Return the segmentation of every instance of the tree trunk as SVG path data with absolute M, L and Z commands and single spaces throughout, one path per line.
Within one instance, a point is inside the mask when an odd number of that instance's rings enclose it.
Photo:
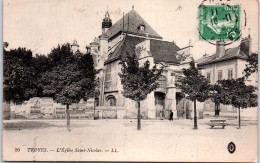
M 66 111 L 67 125 L 67 131 L 71 132 L 69 131 L 71 131 L 70 128 L 70 117 L 69 108 L 69 104 L 67 104 L 66 107 Z
M 138 110 L 137 119 L 138 119 L 137 126 L 137 130 L 141 130 L 141 121 L 140 108 L 140 101 L 137 102 L 138 106 Z
M 215 116 L 217 116 L 217 103 L 215 103 Z
M 240 106 L 238 109 L 238 129 L 240 129 L 241 122 L 240 117 Z
M 192 129 L 198 129 L 197 126 L 197 119 L 196 106 L 196 98 L 194 101 L 194 128 Z
M 217 113 L 219 117 L 220 113 L 220 103 L 218 103 L 218 113 Z
M 215 103 L 215 116 L 219 116 L 220 108 L 220 104 L 219 103 Z

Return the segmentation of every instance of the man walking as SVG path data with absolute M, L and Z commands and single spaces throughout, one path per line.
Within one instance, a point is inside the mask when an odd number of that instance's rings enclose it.
M 173 113 L 174 112 L 170 111 L 170 116 L 169 120 L 172 121 L 173 121 Z

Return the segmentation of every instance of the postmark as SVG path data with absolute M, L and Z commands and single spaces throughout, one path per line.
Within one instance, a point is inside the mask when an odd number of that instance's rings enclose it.
M 239 5 L 226 5 L 222 4 L 220 5 L 200 5 L 199 10 L 199 39 L 202 40 L 210 40 L 208 41 L 215 40 L 234 41 L 239 39 L 240 37 L 240 10 L 241 10 Z

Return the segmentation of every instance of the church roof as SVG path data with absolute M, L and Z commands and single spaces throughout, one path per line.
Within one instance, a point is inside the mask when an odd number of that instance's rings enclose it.
M 179 62 L 176 56 L 177 55 L 177 51 L 180 49 L 174 42 L 170 42 L 158 40 L 155 40 L 151 39 L 150 42 L 150 52 L 154 58 L 154 61 L 157 62 L 162 62 L 173 63 L 178 64 Z M 136 45 L 140 43 L 141 42 L 145 41 L 145 38 L 138 37 L 134 37 L 126 35 L 124 39 L 120 42 L 119 43 L 113 52 L 110 53 L 108 58 L 106 62 L 104 63 L 108 63 L 119 59 L 121 59 L 119 58 L 127 52 L 130 54 L 134 54 Z
M 238 47 L 230 48 L 225 50 L 225 53 L 222 57 L 218 58 L 217 57 L 216 53 L 212 54 L 214 55 L 208 56 L 204 56 L 201 58 L 197 60 L 196 61 L 199 66 L 206 65 L 219 62 L 233 59 L 239 59 L 237 58 L 243 59 L 247 59 L 248 57 L 249 56 L 242 51 L 244 50 L 241 50 L 240 46 L 236 46 Z
M 148 33 L 148 36 L 152 38 L 155 38 L 162 39 L 162 38 L 158 33 L 154 31 L 150 25 L 134 10 L 131 10 L 119 20 L 112 26 L 111 26 L 105 34 L 109 36 L 109 39 L 111 39 L 116 36 L 122 32 L 126 32 L 126 33 L 144 36 L 146 36 L 146 33 Z M 144 26 L 144 30 L 142 30 L 141 31 L 140 26 Z

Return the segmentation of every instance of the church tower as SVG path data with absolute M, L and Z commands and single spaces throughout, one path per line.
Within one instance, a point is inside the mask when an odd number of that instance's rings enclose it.
M 79 50 L 79 46 L 76 40 L 76 38 L 71 45 L 71 50 L 72 48 L 73 53 L 75 53 Z
M 107 31 L 112 25 L 112 19 L 111 21 L 110 16 L 108 12 L 108 10 L 105 15 L 105 18 L 103 19 L 102 26 L 102 34 L 105 34 Z

